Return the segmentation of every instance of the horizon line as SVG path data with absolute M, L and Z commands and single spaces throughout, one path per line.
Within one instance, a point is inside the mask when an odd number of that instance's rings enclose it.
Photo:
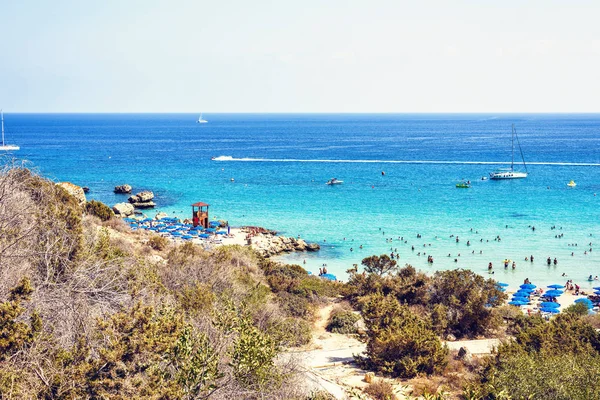
M 498 115 L 574 115 L 600 115 L 600 111 L 588 112 L 567 112 L 563 111 L 557 112 L 550 111 L 536 112 L 485 112 L 481 111 L 471 112 L 466 111 L 456 112 L 342 112 L 328 111 L 308 112 L 285 111 L 263 112 L 241 111 L 217 111 L 213 112 L 202 112 L 202 114 L 210 114 L 217 115 L 221 114 L 268 115 L 487 115 L 491 114 Z M 199 112 L 183 111 L 129 111 L 125 112 L 119 111 L 12 111 L 7 114 L 193 114 L 193 116 Z M 6 113 L 6 109 L 2 110 Z

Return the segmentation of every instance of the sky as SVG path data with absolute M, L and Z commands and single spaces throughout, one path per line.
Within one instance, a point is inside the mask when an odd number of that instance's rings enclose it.
M 307 112 L 384 113 L 480 112 L 485 113 L 522 112 L 600 112 L 600 1 L 565 0 L 425 0 L 405 1 L 301 0 L 295 1 L 163 0 L 78 1 L 0 0 L 0 107 L 7 112 L 195 112 L 303 113 Z

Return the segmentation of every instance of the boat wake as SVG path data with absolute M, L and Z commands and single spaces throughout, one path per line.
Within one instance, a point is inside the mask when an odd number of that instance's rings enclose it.
M 280 162 L 303 163 L 369 163 L 406 164 L 445 164 L 468 165 L 506 165 L 511 162 L 493 161 L 464 161 L 442 160 L 361 160 L 339 159 L 282 159 L 260 158 L 242 157 L 244 158 L 235 158 L 231 156 L 219 156 L 212 158 L 213 161 L 230 162 Z M 599 167 L 600 163 L 586 163 L 564 162 L 528 162 L 528 165 L 557 166 L 578 166 Z

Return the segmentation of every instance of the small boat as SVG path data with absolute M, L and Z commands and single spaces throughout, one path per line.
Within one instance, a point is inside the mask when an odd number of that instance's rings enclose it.
M 470 181 L 462 181 L 456 184 L 456 188 L 471 188 Z
M 503 170 L 498 170 L 490 173 L 490 179 L 495 180 L 526 178 L 528 174 L 523 155 L 515 128 L 513 123 L 512 128 L 512 133 L 511 137 L 512 151 L 511 168 Z M 519 149 L 525 170 L 525 172 L 517 171 L 514 170 L 514 146 L 515 138 L 516 138 Z
M 486 176 L 482 176 L 481 180 L 484 181 L 488 179 Z
M 208 121 L 203 119 L 202 113 L 201 113 L 197 121 L 197 123 L 207 123 Z
M 576 183 L 572 180 L 566 185 L 570 187 L 575 187 L 576 185 Z
M 0 151 L 15 151 L 20 149 L 20 147 L 15 145 L 6 144 L 5 142 L 4 121 L 3 116 L 3 112 L 4 111 L 0 110 L 1 130 L 2 141 L 2 145 L 0 147 Z
M 332 178 L 326 182 L 326 185 L 336 185 L 341 184 L 344 182 L 341 180 L 336 179 L 338 178 Z

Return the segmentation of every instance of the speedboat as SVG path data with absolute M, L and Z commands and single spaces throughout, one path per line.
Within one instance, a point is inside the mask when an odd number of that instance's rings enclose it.
M 470 182 L 471 181 L 463 181 L 456 184 L 456 188 L 469 188 L 471 187 Z
M 341 184 L 344 182 L 341 180 L 336 179 L 338 178 L 332 178 L 326 182 L 326 185 L 336 185 Z
M 566 185 L 570 187 L 575 187 L 576 185 L 576 183 L 572 180 Z

